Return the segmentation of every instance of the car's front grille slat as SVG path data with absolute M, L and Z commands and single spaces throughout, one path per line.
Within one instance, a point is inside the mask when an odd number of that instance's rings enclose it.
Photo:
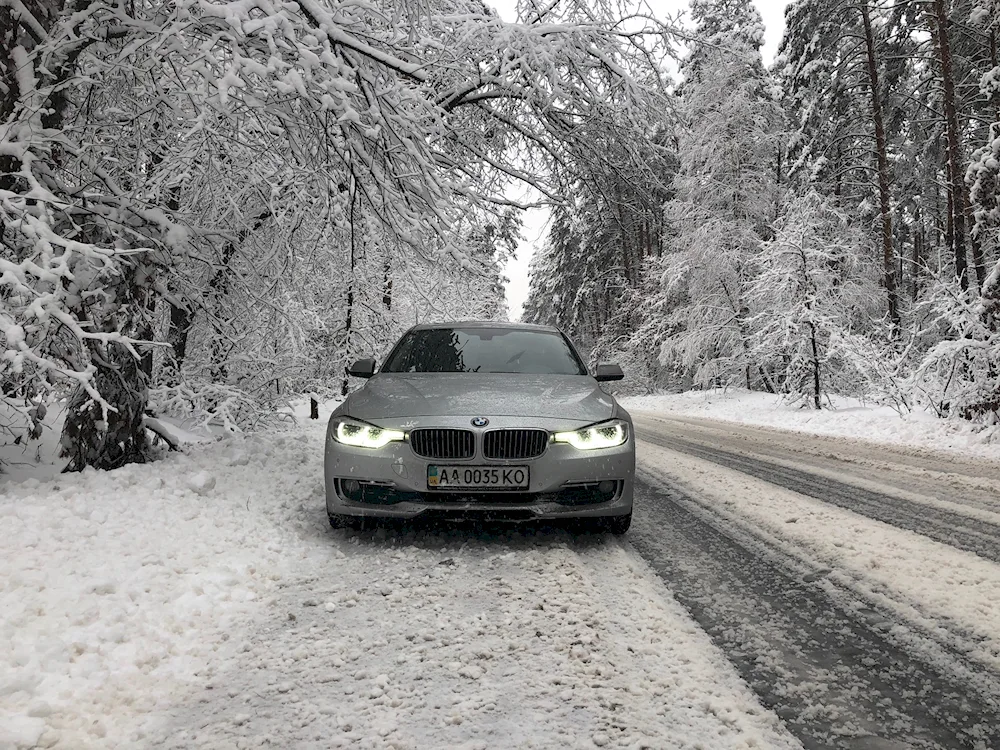
M 483 448 L 483 454 L 485 458 L 493 460 L 519 460 L 535 458 L 543 454 L 549 439 L 547 431 L 534 429 L 504 429 L 487 432 L 484 437 Z
M 422 457 L 436 459 L 467 459 L 474 456 L 475 442 L 473 433 L 469 430 L 438 428 L 421 428 L 410 432 L 409 438 L 413 452 Z

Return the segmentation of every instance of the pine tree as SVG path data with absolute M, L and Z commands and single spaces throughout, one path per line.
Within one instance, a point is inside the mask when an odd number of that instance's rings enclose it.
M 980 78 L 980 91 L 987 119 L 992 121 L 984 136 L 984 143 L 972 155 L 965 179 L 969 187 L 973 221 L 972 239 L 982 247 L 985 260 L 992 259 L 1000 267 L 1000 55 L 997 48 L 997 37 L 1000 33 L 1000 2 L 996 0 L 981 0 L 972 16 L 973 25 L 980 28 L 989 41 L 988 66 Z M 984 283 L 981 290 L 982 294 L 1000 301 L 1000 282 L 994 281 L 993 285 Z M 995 268 L 988 278 L 996 280 L 998 274 Z
M 850 200 L 877 218 L 877 245 L 872 254 L 880 257 L 888 320 L 895 329 L 900 323 L 899 284 L 893 220 L 893 179 L 890 155 L 892 108 L 884 62 L 885 22 L 868 0 L 852 0 L 831 5 L 821 0 L 799 0 L 786 11 L 786 28 L 779 54 L 778 68 L 797 128 L 791 142 L 792 173 L 798 172 L 809 185 L 822 185 L 824 192 L 842 202 Z
M 759 364 L 751 360 L 747 292 L 761 243 L 770 236 L 779 194 L 776 178 L 782 122 L 781 111 L 772 96 L 759 51 L 762 40 L 762 21 L 751 1 L 692 2 L 692 15 L 697 24 L 690 54 L 684 64 L 679 113 L 683 123 L 678 136 L 679 171 L 674 181 L 675 198 L 665 205 L 669 233 L 659 270 L 661 278 L 660 308 L 666 316 L 666 327 L 676 330 L 663 344 L 662 359 L 693 372 L 698 382 L 734 381 L 751 386 L 759 372 Z

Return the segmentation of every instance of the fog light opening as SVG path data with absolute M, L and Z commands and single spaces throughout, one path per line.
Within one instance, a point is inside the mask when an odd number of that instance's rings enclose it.
M 606 480 L 599 482 L 598 487 L 599 492 L 605 495 L 609 495 L 613 493 L 615 489 L 615 482 L 611 480 Z
M 348 479 L 346 480 L 341 480 L 341 484 L 343 492 L 348 495 L 356 495 L 360 490 L 360 483 L 356 480 Z

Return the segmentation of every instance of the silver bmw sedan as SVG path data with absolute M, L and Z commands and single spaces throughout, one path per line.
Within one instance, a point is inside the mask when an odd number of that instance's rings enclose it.
M 369 381 L 349 396 L 330 417 L 325 444 L 326 507 L 332 527 L 361 526 L 366 520 L 424 518 L 515 521 L 574 519 L 594 528 L 622 535 L 629 529 L 632 511 L 635 446 L 630 415 L 598 383 L 623 378 L 618 365 L 599 365 L 592 376 L 569 339 L 556 327 L 490 322 L 457 322 L 415 326 L 401 337 L 377 372 L 375 360 L 358 360 L 348 372 Z

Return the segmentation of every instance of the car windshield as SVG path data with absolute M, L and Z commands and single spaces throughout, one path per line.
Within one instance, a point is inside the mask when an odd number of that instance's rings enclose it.
M 409 331 L 393 350 L 382 368 L 382 372 L 393 373 L 513 373 L 536 374 L 586 375 L 588 371 L 563 336 L 557 332 L 502 328 L 442 328 Z

